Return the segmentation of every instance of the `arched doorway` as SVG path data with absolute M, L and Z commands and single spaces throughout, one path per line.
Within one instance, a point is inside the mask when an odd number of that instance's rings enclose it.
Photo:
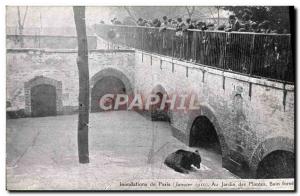
M 259 163 L 258 168 L 256 173 L 257 175 L 256 177 L 260 179 L 264 179 L 283 178 L 294 178 L 295 168 L 295 160 L 294 153 L 287 151 L 280 150 L 276 150 L 269 154 Z
M 41 84 L 39 85 L 33 86 L 30 91 L 31 91 L 30 96 L 31 94 L 31 115 L 34 117 L 53 116 L 57 114 L 56 107 L 56 99 L 57 95 L 56 94 L 56 87 L 48 84 Z
M 217 133 L 211 121 L 205 116 L 198 116 L 194 121 L 192 125 L 190 130 L 189 145 L 191 147 L 199 147 L 209 149 L 219 154 L 221 154 L 221 147 Z
M 45 116 L 52 115 L 61 114 L 63 109 L 62 98 L 62 82 L 54 79 L 43 76 L 37 76 L 32 79 L 24 83 L 24 87 L 25 101 L 25 116 Z M 52 106 L 55 105 L 55 108 Z
M 116 96 L 110 100 L 108 100 L 112 106 L 113 107 L 114 107 L 115 99 L 117 94 L 126 94 L 126 88 L 123 82 L 118 78 L 114 76 L 105 76 L 96 82 L 92 89 L 91 96 L 91 112 L 97 112 L 104 111 L 100 106 L 99 104 L 100 100 L 104 95 L 109 94 L 113 94 Z M 126 109 L 126 105 L 122 105 L 117 109 L 122 110 Z

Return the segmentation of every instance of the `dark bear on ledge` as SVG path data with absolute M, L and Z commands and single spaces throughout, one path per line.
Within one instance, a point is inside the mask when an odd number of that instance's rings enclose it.
M 201 157 L 198 151 L 193 152 L 182 150 L 177 150 L 177 151 L 169 155 L 168 156 L 165 161 L 164 163 L 169 167 L 180 173 L 184 173 L 188 174 L 192 169 L 192 165 L 199 169 L 200 169 Z

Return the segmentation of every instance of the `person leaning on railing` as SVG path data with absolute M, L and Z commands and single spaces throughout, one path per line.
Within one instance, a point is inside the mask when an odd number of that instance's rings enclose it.
M 184 58 L 189 61 L 192 61 L 191 57 L 191 53 L 193 38 L 193 33 L 192 31 L 188 31 L 188 29 L 195 29 L 195 25 L 196 21 L 194 19 L 193 21 L 189 18 L 187 18 L 186 21 L 186 26 L 183 27 L 184 45 L 183 44 L 184 50 Z
M 117 18 L 113 18 L 111 21 L 112 24 L 117 25 L 122 25 L 121 20 L 120 22 Z
M 251 22 L 250 15 L 246 13 L 242 16 L 242 23 L 240 29 L 237 31 L 242 32 L 252 32 L 252 25 L 250 25 L 254 22 L 252 20 Z
M 155 20 L 154 18 L 152 22 L 153 26 L 154 27 L 160 27 L 161 25 L 161 21 L 159 19 L 155 18 Z
M 235 38 L 235 36 L 230 35 L 232 34 L 227 34 L 225 38 L 226 50 L 224 54 L 224 65 L 223 63 L 224 68 L 230 70 L 237 71 L 239 70 L 238 59 L 239 61 L 240 52 L 242 51 L 239 51 L 239 44 Z M 226 31 L 224 32 L 235 32 L 240 30 L 241 29 L 241 25 L 239 21 L 237 19 L 235 15 L 230 15 L 228 20 L 229 24 L 224 30 Z
M 272 24 L 268 21 L 264 21 L 259 24 L 256 22 L 249 22 L 245 16 L 242 22 L 238 22 L 235 16 L 230 16 L 229 25 L 224 29 L 228 32 L 234 33 L 226 33 L 206 31 L 207 27 L 205 23 L 200 21 L 196 23 L 196 28 L 203 31 L 187 30 L 195 27 L 195 21 L 187 20 L 186 24 L 179 18 L 175 21 L 171 19 L 164 21 L 159 28 L 138 28 L 143 30 L 143 48 L 147 51 L 160 53 L 168 55 L 172 55 L 176 58 L 190 60 L 191 58 L 197 62 L 203 64 L 239 72 L 276 79 L 293 80 L 293 63 L 291 60 L 290 35 L 273 35 L 287 31 L 284 29 L 279 29 L 278 24 Z M 112 40 L 117 37 L 116 32 L 121 33 L 117 30 L 124 27 L 108 27 L 106 37 Z M 129 40 L 126 44 L 135 43 L 139 40 L 131 36 L 136 34 L 141 31 L 128 31 L 125 37 Z M 153 23 L 158 27 L 158 19 L 146 23 Z M 175 32 L 171 29 L 166 28 L 174 25 L 176 24 Z M 237 28 L 238 31 L 253 32 L 251 33 L 244 33 L 236 32 Z M 140 19 L 139 22 L 144 22 L 144 19 Z
M 145 25 L 147 21 L 142 19 L 143 18 L 139 18 L 137 22 L 137 25 L 140 26 L 145 26 Z
M 272 31 L 270 21 L 266 20 L 264 21 L 258 25 L 259 31 L 259 33 L 271 33 Z
M 163 20 L 161 26 L 164 25 L 164 26 L 168 26 L 168 20 L 167 16 L 163 16 Z
M 175 57 L 180 58 L 178 59 L 182 59 L 183 57 L 183 29 L 184 29 L 186 25 L 185 24 L 182 20 L 182 18 L 177 18 L 177 25 L 175 31 Z
M 167 38 L 166 31 L 169 26 L 169 24 L 167 16 L 164 16 L 163 18 L 163 22 L 161 24 L 159 28 L 159 31 L 162 37 L 162 53 L 165 53 L 168 48 L 166 47 L 168 47 L 167 44 Z
M 239 30 L 241 25 L 240 24 L 235 15 L 230 15 L 229 18 L 229 24 L 225 29 L 226 32 L 238 31 Z

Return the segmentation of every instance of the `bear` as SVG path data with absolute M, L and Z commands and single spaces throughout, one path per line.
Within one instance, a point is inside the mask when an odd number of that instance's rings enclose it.
M 178 172 L 188 174 L 192 169 L 193 168 L 192 165 L 196 167 L 198 169 L 200 169 L 201 157 L 198 151 L 192 152 L 180 149 L 175 152 L 174 152 L 167 156 L 167 157 L 164 162 L 164 164 Z

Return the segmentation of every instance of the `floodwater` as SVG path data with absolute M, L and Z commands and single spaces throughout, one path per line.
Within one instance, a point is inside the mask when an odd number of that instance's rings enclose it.
M 77 190 L 81 189 L 90 190 L 100 190 L 109 189 L 113 182 L 147 179 L 219 179 L 238 178 L 227 170 L 221 167 L 221 155 L 209 150 L 199 149 L 202 158 L 201 169 L 197 171 L 187 174 L 183 174 L 176 172 L 163 164 L 165 158 L 171 153 L 179 149 L 194 150 L 197 148 L 190 148 L 172 136 L 170 124 L 166 122 L 153 122 L 148 120 L 139 114 L 131 111 L 117 111 L 113 112 L 90 113 L 89 146 L 90 164 L 79 164 L 77 150 L 77 115 L 71 115 L 48 117 L 15 119 L 7 120 L 7 190 Z

